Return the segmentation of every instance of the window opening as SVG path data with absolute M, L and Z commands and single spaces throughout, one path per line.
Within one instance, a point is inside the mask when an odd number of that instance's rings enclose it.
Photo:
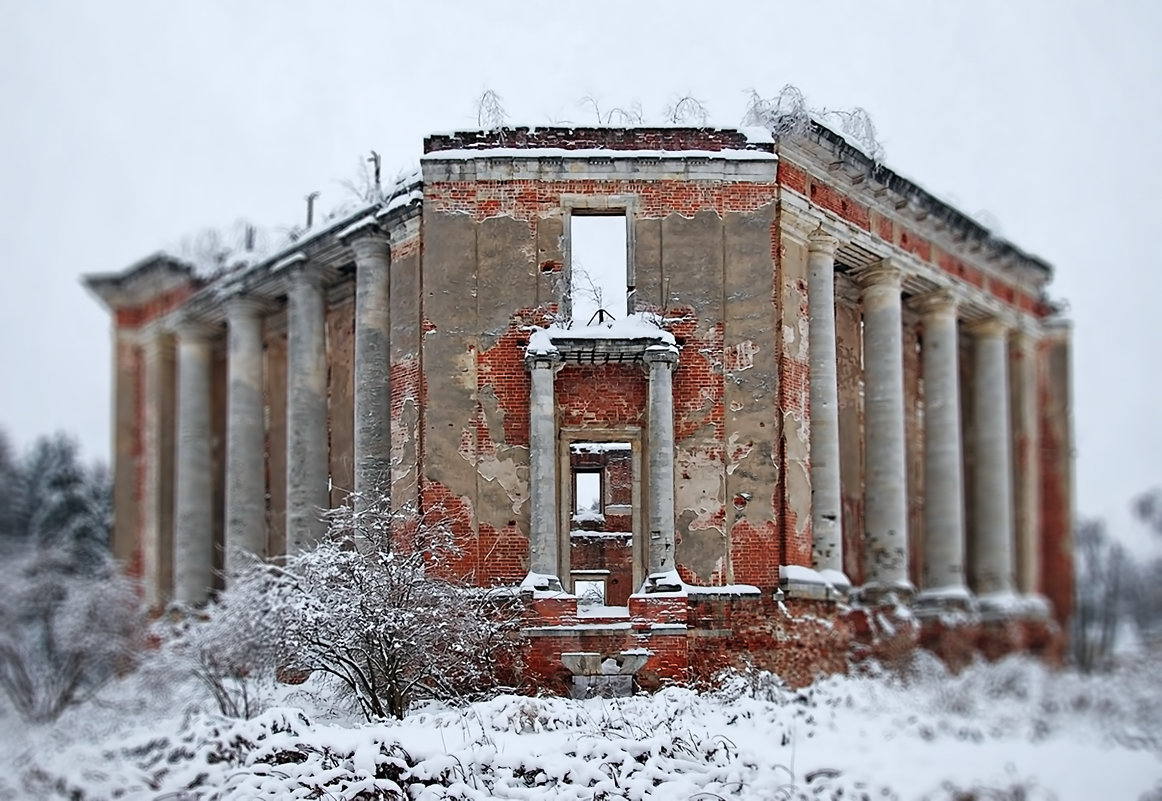
M 577 597 L 580 604 L 592 606 L 604 606 L 606 602 L 606 584 L 604 579 L 595 579 L 591 578 L 583 579 L 574 579 L 574 593 Z
M 573 475 L 574 493 L 574 501 L 573 516 L 575 522 L 603 522 L 603 516 L 604 512 L 602 470 L 574 470 Z
M 587 214 L 583 209 L 574 209 L 570 215 L 570 302 L 572 313 L 572 327 L 579 328 L 625 317 L 628 312 L 629 300 L 632 290 L 629 281 L 627 235 L 627 218 L 624 210 Z

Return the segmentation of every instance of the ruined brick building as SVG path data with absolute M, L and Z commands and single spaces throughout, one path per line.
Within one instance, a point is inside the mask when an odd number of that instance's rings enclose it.
M 1046 295 L 1052 269 L 879 163 L 821 124 L 777 144 L 760 132 L 702 128 L 520 128 L 429 136 L 419 175 L 383 200 L 309 232 L 280 251 L 204 278 L 175 258 L 159 254 L 116 274 L 85 279 L 115 317 L 115 551 L 143 580 L 151 603 L 207 599 L 232 546 L 269 557 L 306 546 L 321 533 L 318 510 L 390 484 L 393 505 L 451 521 L 460 551 L 447 570 L 480 586 L 522 587 L 528 598 L 526 673 L 539 678 L 562 673 L 562 653 L 649 653 L 642 677 L 683 680 L 745 658 L 799 681 L 883 644 L 887 613 L 896 634 L 960 660 L 973 651 L 1053 650 L 1072 598 L 1069 330 Z M 577 257 L 592 218 L 621 238 L 599 267 L 607 286 L 596 297 Z

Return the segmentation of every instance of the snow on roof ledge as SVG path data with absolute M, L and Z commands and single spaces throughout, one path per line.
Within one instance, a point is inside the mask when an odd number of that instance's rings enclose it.
M 779 157 L 775 153 L 758 150 L 740 149 L 707 150 L 701 149 L 637 149 L 633 150 L 602 148 L 580 148 L 576 149 L 549 147 L 526 148 L 504 147 L 483 147 L 442 150 L 426 154 L 422 157 L 423 161 L 490 159 L 508 158 L 515 159 L 690 159 L 748 161 L 777 161 Z

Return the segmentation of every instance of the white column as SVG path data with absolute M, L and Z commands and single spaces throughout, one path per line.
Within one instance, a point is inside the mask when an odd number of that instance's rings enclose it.
M 242 555 L 247 554 L 261 559 L 266 557 L 266 502 L 265 430 L 263 384 L 262 301 L 244 296 L 235 296 L 226 302 L 228 334 L 228 372 L 226 440 L 225 522 L 226 570 L 228 576 L 243 566 Z
M 308 264 L 296 267 L 290 277 L 288 312 L 287 431 L 287 553 L 311 548 L 325 532 L 326 527 L 320 516 L 329 506 L 328 432 L 325 339 L 325 300 L 322 279 L 316 269 Z
M 351 243 L 356 262 L 356 281 L 354 359 L 354 484 L 356 508 L 360 508 L 375 499 L 388 497 L 391 487 L 391 412 L 390 358 L 391 354 L 390 281 L 391 252 L 388 237 L 374 228 L 363 228 Z
M 959 347 L 956 297 L 949 291 L 939 291 L 917 299 L 913 304 L 922 315 L 923 325 L 922 355 L 924 390 L 924 590 L 920 600 L 937 605 L 953 602 L 965 603 L 971 598 L 965 583 L 964 492 L 963 483 L 959 373 Z
M 1040 441 L 1038 419 L 1038 341 L 1035 333 L 1027 328 L 1015 332 L 1011 351 L 1013 402 L 1013 439 L 1016 449 L 1014 478 L 1017 570 L 1017 589 L 1024 594 L 1039 593 L 1040 559 Z
M 672 374 L 677 362 L 677 353 L 669 347 L 655 347 L 647 350 L 645 360 L 649 368 L 648 398 L 649 474 L 649 507 L 648 578 L 675 571 L 675 470 Z M 650 584 L 659 588 L 669 583 Z
M 817 228 L 808 238 L 808 275 L 810 382 L 810 439 L 813 551 L 813 568 L 841 574 L 843 569 L 842 520 L 834 284 L 835 280 L 834 257 L 839 241 Z
M 197 321 L 187 320 L 178 325 L 177 451 L 176 470 L 176 516 L 174 558 L 174 600 L 184 604 L 197 604 L 207 601 L 213 585 L 213 545 L 211 447 L 211 327 Z
M 559 578 L 560 550 L 558 531 L 557 498 L 558 493 L 554 375 L 561 358 L 555 353 L 526 355 L 526 366 L 530 374 L 531 384 L 529 400 L 530 423 L 529 436 L 530 443 L 529 468 L 530 494 L 529 570 L 534 583 L 541 589 L 562 589 Z
M 970 330 L 975 339 L 975 359 L 973 403 L 974 467 L 974 523 L 973 550 L 976 580 L 974 589 L 981 598 L 982 606 L 988 603 L 988 597 L 1011 594 L 1014 590 L 1013 506 L 1012 499 L 1012 447 L 1010 431 L 1007 324 L 995 318 L 974 325 Z
M 866 597 L 875 600 L 887 591 L 911 592 L 913 588 L 908 578 L 906 474 L 901 294 L 902 271 L 886 260 L 860 276 L 864 324 L 863 348 L 865 377 L 865 555 Z

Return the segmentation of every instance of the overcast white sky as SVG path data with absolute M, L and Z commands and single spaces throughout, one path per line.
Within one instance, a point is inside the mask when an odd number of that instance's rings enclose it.
M 117 270 L 206 226 L 226 227 L 243 217 L 270 226 L 302 221 L 305 193 L 321 189 L 323 207 L 345 199 L 338 180 L 353 174 L 360 156 L 373 148 L 384 154 L 386 174 L 417 159 L 426 132 L 476 126 L 475 98 L 487 87 L 499 92 L 512 122 L 594 121 L 580 98 L 592 95 L 605 107 L 640 102 L 649 122 L 679 95 L 692 94 L 708 106 L 713 124 L 738 124 L 750 88 L 769 96 L 793 82 L 815 107 L 864 107 L 873 115 L 890 166 L 971 213 L 987 211 L 1005 236 L 1056 265 L 1055 295 L 1069 301 L 1074 321 L 1078 511 L 1124 521 L 1130 496 L 1162 481 L 1162 415 L 1159 410 L 1162 333 L 1162 268 L 1155 243 L 1159 222 L 1162 4 L 1149 2 L 796 2 L 666 3 L 352 2 L 64 2 L 0 0 L 0 270 L 0 422 L 20 447 L 57 428 L 76 432 L 89 456 L 108 458 L 110 320 L 77 281 L 80 273 Z

